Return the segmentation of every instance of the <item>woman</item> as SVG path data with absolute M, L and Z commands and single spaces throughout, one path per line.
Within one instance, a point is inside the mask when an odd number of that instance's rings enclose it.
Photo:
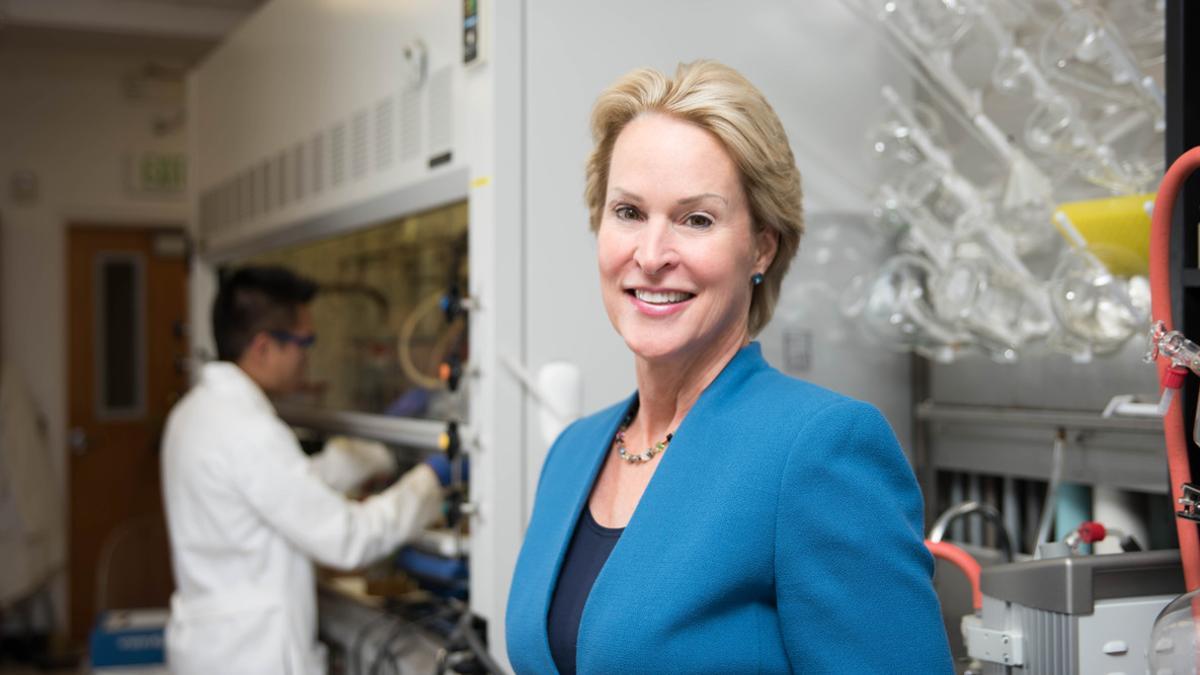
M 766 363 L 752 338 L 767 323 L 803 230 L 799 176 L 781 123 L 760 92 L 735 71 L 712 61 L 681 65 L 673 79 L 649 69 L 632 71 L 600 96 L 592 116 L 595 149 L 588 163 L 586 197 L 597 241 L 602 294 L 609 318 L 634 355 L 638 391 L 627 400 L 569 426 L 549 451 L 510 593 L 507 620 L 509 658 L 518 673 L 756 672 L 951 673 L 946 639 L 931 581 L 932 561 L 923 546 L 921 498 L 912 473 L 886 421 L 875 408 L 781 374 Z

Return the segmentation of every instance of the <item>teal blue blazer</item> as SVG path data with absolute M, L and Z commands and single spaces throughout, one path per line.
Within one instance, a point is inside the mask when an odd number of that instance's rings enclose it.
M 953 673 L 938 602 L 931 583 L 933 562 L 923 544 L 922 500 L 911 469 L 885 419 L 874 407 L 789 377 L 770 367 L 755 342 L 742 349 L 703 393 L 679 427 L 633 515 L 594 584 L 582 614 L 577 646 L 579 673 L 911 673 L 925 675 Z M 516 567 L 507 606 L 506 637 L 510 661 L 517 673 L 556 673 L 547 638 L 547 615 L 564 554 L 618 426 L 635 397 L 574 423 L 553 443 L 541 472 L 534 509 Z

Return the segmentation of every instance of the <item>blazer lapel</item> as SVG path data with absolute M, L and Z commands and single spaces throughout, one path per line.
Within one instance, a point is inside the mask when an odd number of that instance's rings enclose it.
M 656 563 L 655 543 L 676 530 L 685 514 L 697 472 L 710 471 L 716 458 L 707 442 L 708 430 L 721 418 L 721 407 L 734 397 L 752 374 L 767 366 L 757 342 L 752 342 L 740 350 L 702 394 L 676 431 L 669 450 L 663 456 L 622 535 L 597 577 L 583 609 L 579 630 L 577 663 L 583 663 L 593 643 L 593 635 L 596 630 L 619 629 L 617 625 L 597 626 L 588 616 L 613 615 L 606 608 L 627 603 L 629 594 L 638 592 L 628 582 L 628 570 L 652 570 Z M 564 544 L 559 554 L 560 563 L 572 530 L 557 533 Z M 582 504 L 586 502 L 595 474 L 595 468 L 584 488 Z M 621 418 L 614 418 L 608 438 L 612 437 Z M 577 508 L 570 517 L 571 529 L 582 508 Z M 632 396 L 622 409 L 622 416 L 632 401 Z M 558 578 L 557 565 L 550 582 Z
M 554 667 L 548 641 L 547 624 L 548 613 L 562 565 L 580 515 L 588 500 L 596 477 L 605 460 L 609 447 L 617 429 L 636 397 L 636 393 L 606 414 L 590 420 L 587 428 L 582 429 L 573 443 L 579 443 L 585 446 L 571 453 L 581 458 L 579 469 L 584 469 L 583 459 L 590 458 L 592 464 L 585 470 L 570 471 L 551 477 L 557 484 L 545 486 L 551 503 L 558 507 L 549 513 L 545 536 L 538 538 L 546 544 L 539 555 L 540 561 L 536 568 L 540 577 L 532 588 L 541 594 L 539 611 L 542 659 L 549 669 Z

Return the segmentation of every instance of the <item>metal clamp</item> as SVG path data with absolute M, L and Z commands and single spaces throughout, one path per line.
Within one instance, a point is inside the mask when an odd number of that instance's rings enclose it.
M 1143 360 L 1148 363 L 1152 363 L 1160 357 L 1168 358 L 1172 367 L 1180 367 L 1188 369 L 1200 376 L 1200 346 L 1188 339 L 1178 330 L 1167 331 L 1164 322 L 1158 320 L 1150 329 L 1148 335 L 1148 350 Z
M 1191 483 L 1185 483 L 1181 485 L 1182 495 L 1178 501 L 1182 508 L 1176 514 L 1178 517 L 1197 522 L 1200 522 L 1200 487 Z
M 978 660 L 1010 666 L 1020 666 L 1024 664 L 1024 636 L 1019 633 L 987 628 L 981 625 L 978 618 L 969 616 L 964 618 L 962 628 L 968 655 Z

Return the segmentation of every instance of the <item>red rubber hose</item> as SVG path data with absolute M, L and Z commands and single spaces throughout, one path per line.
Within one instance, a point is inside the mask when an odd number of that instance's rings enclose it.
M 1149 262 L 1153 321 L 1163 321 L 1168 331 L 1173 329 L 1169 259 L 1172 214 L 1177 196 L 1186 178 L 1200 166 L 1200 146 L 1183 153 L 1166 172 L 1156 196 L 1152 217 Z M 1173 504 L 1177 504 L 1182 494 L 1181 485 L 1191 481 L 1187 450 L 1186 428 L 1181 397 L 1176 395 L 1163 420 L 1167 448 L 1169 476 Z M 1184 519 L 1175 518 L 1187 591 L 1195 590 L 1200 584 L 1200 541 L 1195 523 Z M 1159 358 L 1158 365 L 1160 380 L 1165 378 L 1169 364 L 1166 359 Z
M 925 539 L 925 545 L 934 557 L 943 559 L 957 566 L 967 577 L 972 589 L 972 600 L 974 611 L 979 612 L 982 606 L 982 596 L 980 583 L 981 567 L 974 557 L 959 547 L 951 543 L 943 541 L 935 542 Z

